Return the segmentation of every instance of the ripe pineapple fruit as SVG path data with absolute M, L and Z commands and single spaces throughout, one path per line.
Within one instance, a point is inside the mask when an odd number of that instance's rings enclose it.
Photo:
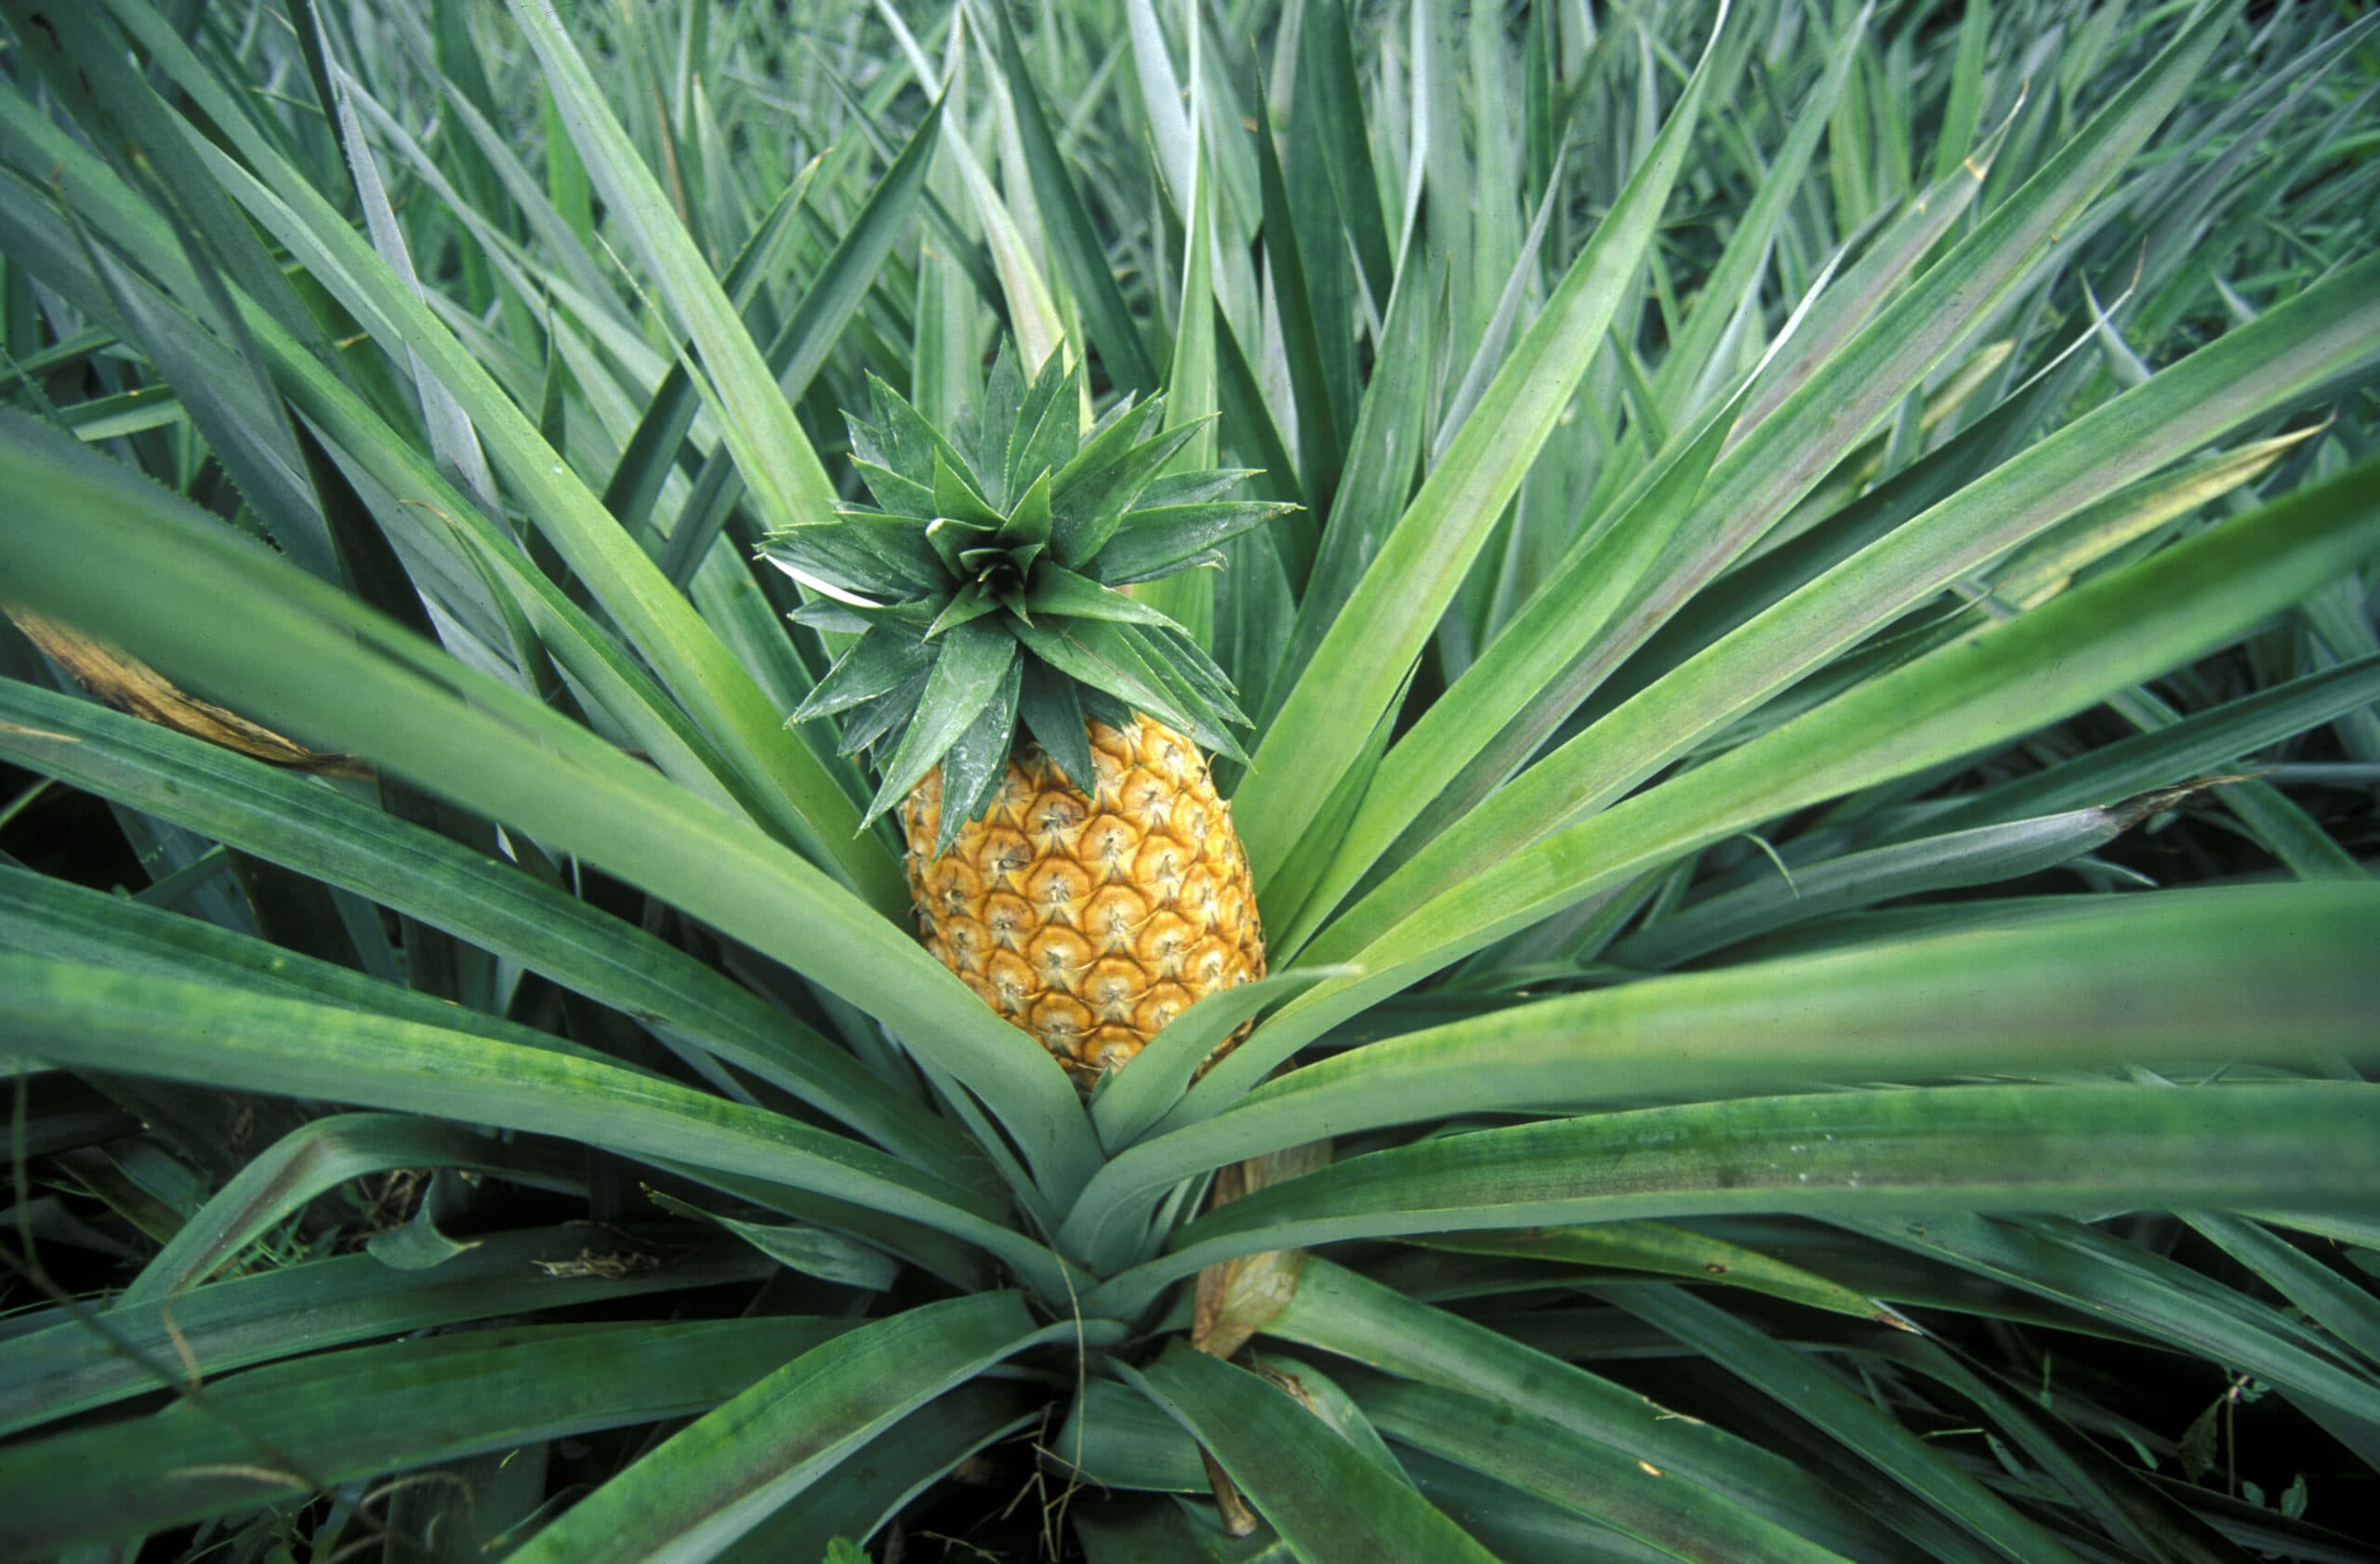
M 1004 1016 L 1031 1032 L 1084 1084 L 1130 1060 L 1164 1025 L 1203 995 L 1262 976 L 1263 955 L 1246 858 L 1194 742 L 1158 722 L 1137 715 L 1122 732 L 1094 721 L 1090 725 L 1095 789 L 1079 790 L 1037 745 L 1014 752 L 986 812 L 962 825 L 950 850 L 936 854 L 943 802 L 938 773 L 911 792 L 902 809 L 911 890 L 931 951 Z
M 818 596 L 796 618 L 854 637 L 793 720 L 843 713 L 843 753 L 867 752 L 881 779 L 866 818 L 900 807 L 912 896 L 927 948 L 1005 1017 L 1038 1039 L 1086 1089 L 1126 1062 L 1196 999 L 1263 975 L 1263 955 L 1249 868 L 1201 748 L 1245 759 L 1228 730 L 1244 722 L 1228 680 L 1180 625 L 1118 589 L 1221 561 L 1213 546 L 1287 508 L 1221 497 L 1250 474 L 1229 470 L 1166 473 L 1196 426 L 1160 432 L 1161 404 L 1123 401 L 1084 433 L 1080 373 L 1052 356 L 1029 381 L 1004 349 L 974 417 L 945 436 L 882 382 L 871 380 L 871 418 L 850 418 L 854 462 L 878 504 L 771 535 L 762 553 Z

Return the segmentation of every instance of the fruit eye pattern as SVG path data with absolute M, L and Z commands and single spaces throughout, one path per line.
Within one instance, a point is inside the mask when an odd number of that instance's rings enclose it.
M 932 773 L 906 801 L 901 815 L 921 933 L 929 949 L 1008 1020 L 1030 1033 L 1086 1088 L 1102 1071 L 1125 1065 L 1169 1022 L 1199 998 L 1263 976 L 1264 955 L 1247 861 L 1203 760 L 1186 740 L 1143 716 L 1125 731 L 1094 722 L 1088 729 L 1095 753 L 1117 763 L 1095 768 L 1099 788 L 1085 800 L 1036 745 L 1015 751 L 988 813 L 961 826 L 946 853 L 932 851 L 941 829 L 942 775 Z M 1144 834 L 1127 816 L 1160 822 Z

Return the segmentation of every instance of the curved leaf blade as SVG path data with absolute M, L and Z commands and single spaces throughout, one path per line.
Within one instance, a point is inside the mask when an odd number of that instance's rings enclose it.
M 1382 1466 L 1265 1379 L 1175 1343 L 1144 1372 L 1124 1371 L 1126 1377 L 1199 1440 L 1306 1564 L 1494 1564 L 1493 1557 L 1461 1531 L 1401 1476 Z
M 76 1544 L 132 1536 L 214 1515 L 243 1511 L 380 1472 L 582 1432 L 699 1412 L 736 1394 L 791 1354 L 850 1328 L 847 1321 L 775 1319 L 655 1324 L 514 1327 L 352 1349 L 241 1372 L 152 1417 L 123 1420 L 0 1451 L 0 1509 L 12 1518 L 1 1553 L 12 1559 L 47 1558 Z
M 692 1561 L 713 1557 L 880 1432 L 936 1396 L 1041 1338 L 1018 1293 L 996 1292 L 924 1306 L 858 1328 L 805 1352 L 678 1434 L 588 1496 L 509 1557 L 522 1564 L 627 1564 L 630 1561 Z
M 2191 1091 L 2112 1086 L 1965 1087 L 1743 1099 L 1599 1115 L 1474 1132 L 1359 1157 L 1252 1193 L 1197 1218 L 1176 1232 L 1171 1253 L 1103 1285 L 1088 1306 L 1125 1310 L 1164 1283 L 1237 1254 L 1400 1234 L 1754 1212 L 1854 1216 L 1938 1206 L 1977 1211 L 2101 1211 L 2135 1205 L 2245 1209 L 2356 1205 L 2380 1175 L 2380 1087 L 2331 1082 L 2212 1086 Z

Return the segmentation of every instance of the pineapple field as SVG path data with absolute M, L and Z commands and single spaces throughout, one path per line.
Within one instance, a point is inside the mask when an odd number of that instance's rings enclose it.
M 34 1564 L 2375 1564 L 2380 1553 L 2380 9 L 2229 0 L 0 0 L 0 1054 L 8 1093 L 0 1238 L 0 1560 Z

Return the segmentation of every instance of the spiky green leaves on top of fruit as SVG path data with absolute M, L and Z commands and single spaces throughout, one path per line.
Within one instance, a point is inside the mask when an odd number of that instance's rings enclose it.
M 1162 431 L 1162 402 L 1122 400 L 1085 431 L 1081 370 L 1053 351 L 1029 383 L 1005 346 L 991 369 L 983 404 L 945 436 L 892 389 L 870 376 L 870 418 L 848 415 L 854 464 L 878 505 L 841 507 L 833 520 L 780 530 L 764 539 L 761 553 L 817 596 L 794 616 L 816 628 L 856 635 L 792 720 L 844 713 L 842 753 L 868 751 L 881 782 L 866 814 L 872 822 L 939 765 L 945 767 L 940 849 L 986 805 L 1020 737 L 1037 741 L 1072 782 L 1088 789 L 1093 780 L 1087 722 L 1124 727 L 1135 710 L 1191 735 L 1209 749 L 1244 759 L 1229 730 L 1246 724 L 1228 678 L 1180 624 L 1118 589 L 1223 561 L 1215 546 L 1289 508 L 1225 497 L 1250 472 L 1234 470 L 1169 471 L 1200 426 Z

